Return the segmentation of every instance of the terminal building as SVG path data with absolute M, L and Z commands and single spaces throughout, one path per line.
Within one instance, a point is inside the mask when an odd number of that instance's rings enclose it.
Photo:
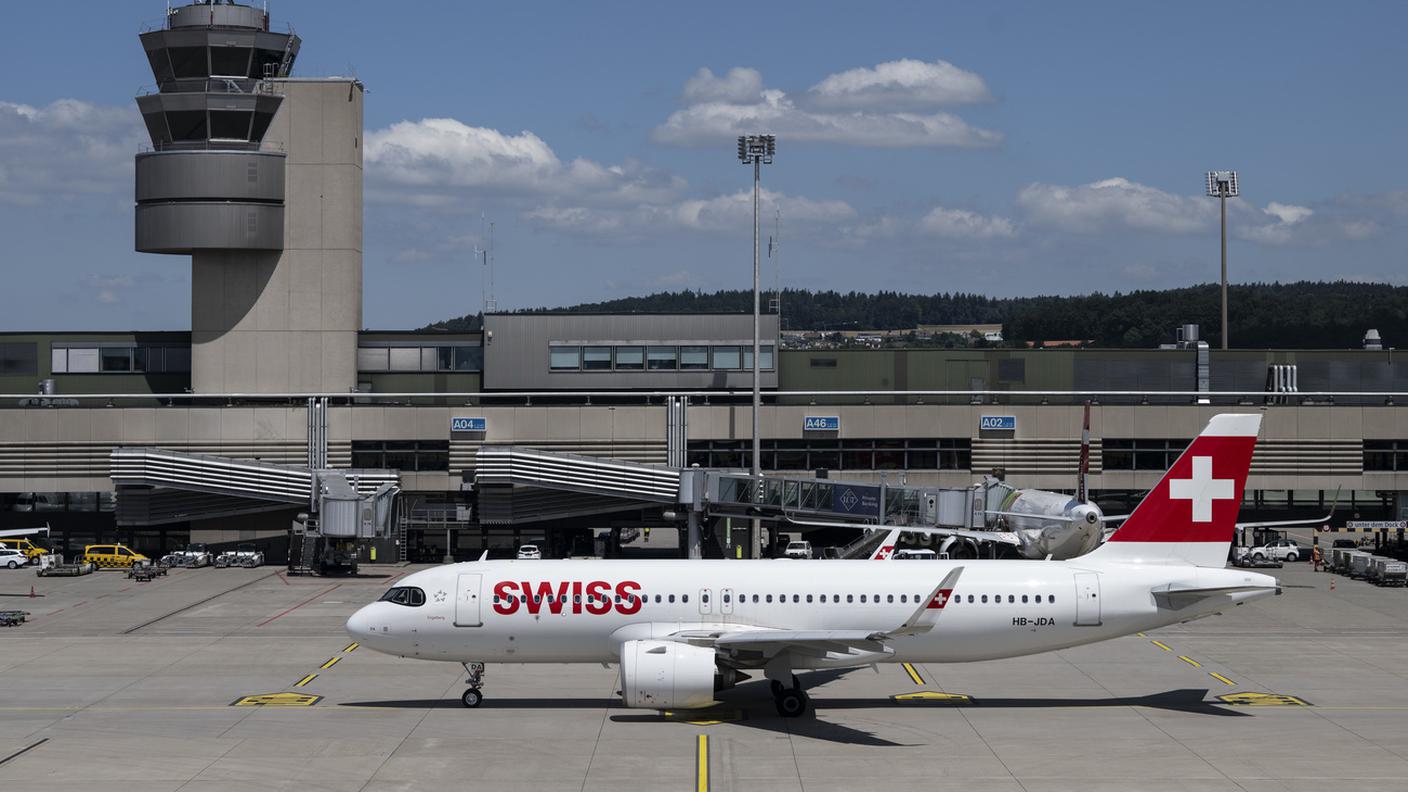
M 597 530 L 670 525 L 670 508 L 648 498 L 519 488 L 485 503 L 469 491 L 488 449 L 519 449 L 645 465 L 644 470 L 747 469 L 751 463 L 752 316 L 744 314 L 488 314 L 481 333 L 362 331 L 362 84 L 355 79 L 295 77 L 299 37 L 275 31 L 262 7 L 202 2 L 171 9 L 164 28 L 141 35 L 159 91 L 137 98 L 152 144 L 136 156 L 135 248 L 192 266 L 191 332 L 0 332 L 0 529 L 51 526 L 53 544 L 70 551 L 101 541 L 122 541 L 151 555 L 194 540 L 218 544 L 277 538 L 306 504 L 265 489 L 267 474 L 323 469 L 395 471 L 401 492 L 396 535 L 382 550 L 413 560 L 467 559 L 535 540 L 557 555 L 573 552 Z M 1167 349 L 787 349 L 775 314 L 765 314 L 761 332 L 761 468 L 767 473 L 903 486 L 963 487 L 996 470 L 1015 485 L 1075 491 L 1084 402 L 1091 402 L 1091 491 L 1107 513 L 1127 512 L 1214 412 L 1263 409 L 1267 414 L 1243 505 L 1244 520 L 1322 515 L 1337 498 L 1336 519 L 1397 520 L 1408 516 L 1408 371 L 1392 350 L 1210 350 L 1189 337 Z M 214 493 L 200 483 L 218 470 L 249 496 Z M 708 542 L 729 545 L 728 534 L 714 529 Z

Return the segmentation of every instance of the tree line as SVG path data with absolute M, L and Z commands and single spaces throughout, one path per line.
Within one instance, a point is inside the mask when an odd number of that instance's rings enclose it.
M 1108 348 L 1147 348 L 1174 341 L 1177 326 L 1187 323 L 1200 324 L 1202 340 L 1220 346 L 1220 288 L 1216 283 L 1175 289 L 1104 293 L 1070 296 L 992 297 L 971 293 L 947 292 L 926 295 L 884 291 L 873 293 L 785 289 L 781 294 L 781 320 L 784 331 L 905 330 L 924 324 L 1002 324 L 1006 345 L 1077 340 Z M 1236 284 L 1228 287 L 1232 346 L 1247 348 L 1358 348 L 1367 329 L 1378 329 L 1386 347 L 1408 340 L 1408 287 L 1345 281 L 1305 282 Z M 516 313 L 573 312 L 598 313 L 676 313 L 751 312 L 753 294 L 745 289 L 704 292 L 685 290 L 562 307 L 524 309 Z M 483 324 L 478 314 L 433 323 L 422 331 L 476 332 Z

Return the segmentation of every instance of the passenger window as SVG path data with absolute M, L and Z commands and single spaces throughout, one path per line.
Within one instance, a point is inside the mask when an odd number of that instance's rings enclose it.
M 860 594 L 860 602 L 862 603 L 866 603 L 866 595 L 862 594 L 861 596 Z
M 1011 604 L 1015 604 L 1015 595 L 1008 594 L 1008 603 Z
M 1048 595 L 1048 603 L 1053 605 L 1055 600 L 1054 595 Z
M 701 593 L 701 602 L 707 604 L 709 601 L 709 593 Z
M 668 594 L 668 602 L 673 604 L 675 601 L 675 596 L 674 594 L 670 594 L 669 596 Z
M 1023 604 L 1027 604 L 1028 602 L 1028 595 L 1024 594 L 1023 596 L 1022 594 L 1021 600 Z
M 827 601 L 827 595 L 823 594 L 821 594 L 819 598 L 821 603 L 826 603 Z
M 688 596 L 687 594 L 683 594 L 682 596 L 681 594 L 681 602 L 684 603 L 688 603 Z
M 974 600 L 974 595 L 969 594 L 971 595 L 968 595 L 968 602 L 973 604 Z
M 987 603 L 988 601 L 988 595 L 985 594 L 981 596 L 981 602 L 983 603 Z
M 731 596 L 726 592 L 723 596 L 723 602 L 726 604 L 731 604 Z
M 907 595 L 903 594 L 899 597 L 902 604 L 907 602 Z
M 847 603 L 853 603 L 854 601 L 854 595 L 848 594 L 847 596 L 846 594 L 846 599 Z
M 892 595 L 887 595 L 887 603 L 893 603 L 894 601 L 894 595 L 890 594 Z
M 1042 602 L 1042 595 L 1038 594 L 1034 596 L 1034 598 L 1035 602 L 1039 604 Z
M 752 598 L 752 602 L 756 605 L 759 601 L 759 595 L 753 593 Z
M 656 604 L 660 604 L 662 599 L 661 595 L 657 594 L 655 596 L 655 602 Z
M 796 594 L 795 594 L 793 595 L 792 596 L 793 600 L 792 598 L 793 603 L 797 603 L 800 602 L 800 596 Z
M 807 595 L 806 596 L 806 602 L 809 603 L 809 604 L 813 602 L 813 595 L 809 594 Z
M 767 604 L 768 602 L 769 604 L 773 602 L 773 595 L 771 594 L 767 594 L 765 598 Z

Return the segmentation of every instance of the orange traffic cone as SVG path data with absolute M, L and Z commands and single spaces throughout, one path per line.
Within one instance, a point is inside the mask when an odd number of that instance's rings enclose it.
M 1329 589 L 1331 593 L 1335 591 L 1336 578 L 1332 577 Z
M 34 585 L 31 586 L 31 591 L 29 595 L 30 598 L 35 598 L 36 594 Z

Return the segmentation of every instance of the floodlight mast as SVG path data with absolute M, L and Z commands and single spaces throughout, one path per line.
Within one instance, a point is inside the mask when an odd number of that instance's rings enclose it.
M 1225 352 L 1229 347 L 1230 331 L 1228 313 L 1227 246 L 1227 229 L 1226 198 L 1239 196 L 1238 176 L 1236 171 L 1209 171 L 1207 175 L 1207 196 L 1219 198 L 1221 214 L 1221 326 L 1222 348 Z
M 775 153 L 775 135 L 748 135 L 738 137 L 738 157 L 742 163 L 753 165 L 753 343 L 752 366 L 752 433 L 751 474 L 754 500 L 761 498 L 760 410 L 760 236 L 759 213 L 761 164 L 772 164 Z M 762 558 L 761 520 L 754 516 L 751 521 L 751 558 Z

